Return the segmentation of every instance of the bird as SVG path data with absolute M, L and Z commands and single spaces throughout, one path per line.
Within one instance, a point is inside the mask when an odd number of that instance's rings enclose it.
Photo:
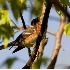
M 24 31 L 16 38 L 16 40 L 8 44 L 9 47 L 12 43 L 12 47 L 15 46 L 19 46 L 11 53 L 14 53 L 26 47 L 27 48 L 33 47 L 33 46 L 35 43 L 37 39 L 38 35 L 40 32 L 41 24 L 38 18 L 39 17 L 36 18 L 31 21 L 31 25 Z M 10 47 L 10 49 L 11 49 L 11 48 Z

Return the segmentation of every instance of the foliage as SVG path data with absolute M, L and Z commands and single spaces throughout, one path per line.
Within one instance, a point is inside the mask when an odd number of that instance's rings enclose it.
M 0 0 L 0 4 L 3 9 L 8 9 L 6 2 L 6 0 Z
M 17 0 L 19 1 L 15 0 L 9 0 L 10 6 L 14 16 L 16 19 L 16 21 L 19 17 L 19 13 L 20 9 L 22 10 L 26 9 L 26 0 Z
M 54 6 L 56 11 L 59 15 L 64 16 L 64 14 L 58 7 Z M 66 4 L 61 3 L 63 2 L 63 0 L 59 0 L 59 2 L 65 9 L 66 5 Z
M 10 19 L 9 17 L 8 19 L 8 14 L 9 16 L 8 11 L 10 8 L 13 14 L 15 19 L 18 20 L 20 17 L 19 13 L 20 9 L 22 12 L 27 9 L 27 1 L 29 0 L 0 0 L 0 9 L 1 7 L 0 12 L 0 39 L 1 37 L 4 43 L 6 49 L 8 42 L 8 41 L 11 36 L 13 37 L 14 35 L 14 31 L 12 27 L 12 25 Z M 31 16 L 35 15 L 36 16 L 40 17 L 42 9 L 43 1 L 44 0 L 32 0 L 33 4 L 32 2 L 33 5 L 31 7 L 30 11 L 29 11 Z M 39 60 L 35 62 L 32 66 L 32 68 L 36 69 L 34 68 L 40 68 L 40 66 L 42 63 L 46 63 L 47 62 L 47 58 L 39 58 L 41 59 L 37 59 Z M 7 64 L 8 68 L 10 68 L 13 63 L 17 58 L 10 58 L 3 63 L 3 64 Z M 68 36 L 70 35 L 70 24 L 66 24 L 64 27 L 64 33 L 67 37 Z M 59 0 L 59 2 L 64 8 L 65 10 L 66 6 L 69 6 L 70 8 L 70 4 L 69 0 Z M 64 16 L 64 14 L 60 9 L 55 6 L 54 5 L 55 9 L 60 16 Z
M 37 61 L 35 61 L 32 65 L 32 69 L 40 69 L 41 64 L 45 63 L 44 64 L 44 65 L 47 64 L 48 58 L 42 57 L 43 58 L 38 58 Z
M 34 4 L 31 9 L 30 14 L 33 15 L 40 17 L 41 15 L 42 8 L 43 2 L 43 0 L 34 0 Z
M 12 58 L 8 58 L 7 60 L 5 60 L 1 66 L 1 67 L 5 65 L 6 64 L 9 70 L 13 64 L 17 59 L 16 57 Z
M 9 11 L 0 9 L 0 37 L 2 37 L 4 42 L 5 48 L 7 47 L 8 41 L 9 38 L 14 35 L 14 32 L 11 26 L 10 20 L 8 18 L 8 12 Z
M 70 36 L 70 24 L 65 24 L 64 29 L 64 33 L 66 36 Z
M 69 0 L 59 0 L 59 2 L 63 7 L 65 10 L 67 5 L 68 6 L 70 7 L 70 3 Z M 67 37 L 68 36 L 70 35 L 70 24 L 66 24 L 64 27 L 64 33 Z M 58 7 L 54 6 L 57 13 L 61 16 L 66 16 L 64 14 Z

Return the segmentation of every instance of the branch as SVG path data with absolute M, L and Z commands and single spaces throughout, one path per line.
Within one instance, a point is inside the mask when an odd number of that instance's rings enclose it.
M 48 42 L 48 38 L 44 37 L 41 42 L 39 48 L 36 56 L 37 56 L 34 61 L 34 62 L 38 60 L 37 59 L 41 58 L 43 54 L 44 48 L 44 47 L 47 43 Z
M 30 0 L 31 6 L 32 8 L 33 6 L 32 1 Z
M 68 10 L 64 9 L 64 7 L 60 4 L 58 0 L 53 0 L 53 2 L 54 6 L 55 6 L 61 10 L 68 18 L 68 22 L 70 22 L 70 14 L 66 11 Z
M 46 38 L 42 39 L 42 40 L 39 47 L 38 51 L 40 51 L 38 53 L 40 54 L 35 56 L 41 57 L 43 54 L 43 50 L 45 45 L 47 44 L 48 40 L 49 39 Z M 22 69 L 30 69 L 31 65 L 29 65 L 33 63 L 31 60 L 33 59 L 35 52 L 36 48 L 34 46 L 32 53 L 31 51 L 31 55 L 29 55 L 33 57 L 30 57 L 27 63 Z M 36 57 L 35 60 L 37 59 Z
M 45 45 L 47 44 L 48 40 L 48 38 L 46 38 L 46 34 L 44 34 L 43 38 L 40 44 L 39 48 L 37 52 L 36 57 L 33 63 L 35 62 L 42 57 Z M 40 18 L 40 22 L 42 23 L 39 24 L 42 24 L 43 19 L 46 7 L 45 6 L 45 0 L 43 0 L 42 10 Z M 47 33 L 47 30 L 46 31 Z M 32 65 L 33 65 L 33 64 L 32 63 Z
M 21 26 L 19 26 L 15 27 L 17 26 L 12 26 L 13 29 L 22 30 L 23 30 L 25 29 Z M 52 31 L 48 30 L 46 30 L 46 32 L 54 36 L 56 36 L 56 33 Z M 27 26 L 27 28 L 28 28 L 28 27 Z
M 47 6 L 45 10 L 44 17 L 42 22 L 40 34 L 39 34 L 36 42 L 36 46 L 34 48 L 33 54 L 31 54 L 31 56 L 27 63 L 23 68 L 24 69 L 30 69 L 30 68 L 36 57 L 37 52 L 41 41 L 43 36 L 43 35 L 47 29 L 48 21 L 48 19 L 50 11 L 52 5 L 53 4 L 49 2 L 48 1 Z
M 61 41 L 63 33 L 63 28 L 66 22 L 66 17 L 63 16 L 63 18 L 61 15 L 60 20 L 60 26 L 58 31 L 56 35 L 55 44 L 52 55 L 50 65 L 49 63 L 48 69 L 54 69 L 57 59 L 61 45 Z
M 15 27 L 17 26 L 12 26 L 13 29 L 22 30 L 23 30 L 25 29 L 21 26 L 19 26 Z
M 46 31 L 46 32 L 54 36 L 56 36 L 56 33 L 49 30 Z
M 20 15 L 23 25 L 24 29 L 26 29 L 25 21 L 24 20 L 20 9 Z

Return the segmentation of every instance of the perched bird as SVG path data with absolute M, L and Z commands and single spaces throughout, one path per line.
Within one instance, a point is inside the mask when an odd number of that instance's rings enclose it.
M 40 19 L 36 18 L 31 21 L 31 25 L 23 32 L 16 38 L 16 40 L 8 44 L 8 46 L 11 46 L 12 43 L 12 46 L 19 46 L 12 52 L 14 53 L 26 47 L 28 48 L 32 47 L 35 43 L 37 39 L 38 35 L 40 32 L 41 25 L 39 20 Z

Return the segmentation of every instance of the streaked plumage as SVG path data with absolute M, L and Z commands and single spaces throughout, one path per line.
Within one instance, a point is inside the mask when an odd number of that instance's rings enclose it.
M 38 18 L 34 19 L 33 19 L 31 23 L 31 26 L 30 26 L 23 32 L 17 37 L 15 41 L 13 41 L 12 45 L 15 46 L 19 46 L 12 52 L 14 53 L 24 48 L 25 47 L 29 48 L 32 47 L 35 43 L 37 39 L 38 35 L 40 32 L 41 25 L 39 20 L 38 19 Z M 10 45 L 10 44 L 9 43 L 9 45 Z

